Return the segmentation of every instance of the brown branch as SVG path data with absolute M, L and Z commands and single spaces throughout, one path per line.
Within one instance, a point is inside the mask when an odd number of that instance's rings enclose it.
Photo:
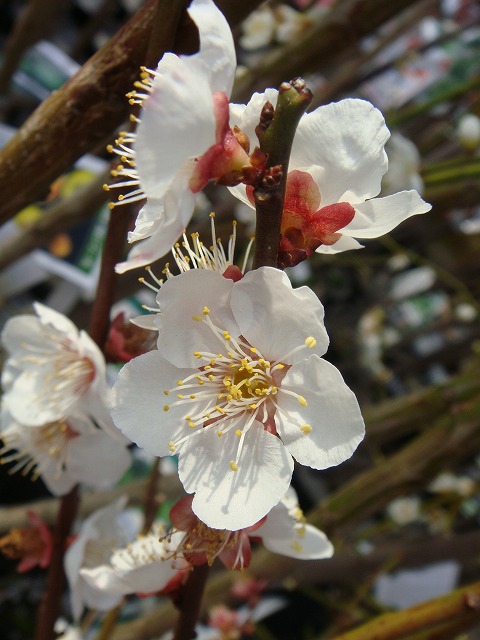
M 176 604 L 179 606 L 180 614 L 177 620 L 174 630 L 173 640 L 191 640 L 196 637 L 195 628 L 199 615 L 204 591 L 210 567 L 206 564 L 193 567 L 181 594 L 181 602 Z
M 66 586 L 66 579 L 63 564 L 63 560 L 67 538 L 70 534 L 73 522 L 76 516 L 79 500 L 78 485 L 62 498 L 53 537 L 54 546 L 48 572 L 46 585 L 38 612 L 35 640 L 52 640 L 55 636 L 53 629 L 60 612 L 60 601 Z
M 156 0 L 146 0 L 145 4 L 113 38 L 107 43 L 60 89 L 43 102 L 0 153 L 0 191 L 2 195 L 0 206 L 0 223 L 4 222 L 28 204 L 45 196 L 52 181 L 71 166 L 79 157 L 95 148 L 105 139 L 113 136 L 113 132 L 128 118 L 129 108 L 125 95 L 132 87 L 139 74 L 139 67 L 144 63 L 150 34 L 156 9 Z M 238 3 L 223 0 L 218 2 L 220 8 L 224 10 L 232 26 L 245 17 L 261 0 Z M 192 44 L 199 40 L 191 22 L 183 20 L 173 50 L 196 50 Z M 169 23 L 169 11 L 163 14 L 164 22 Z M 161 56 L 162 51 L 157 51 L 157 61 Z
M 22 229 L 21 234 L 14 239 L 0 242 L 0 269 L 3 269 L 33 250 L 47 245 L 56 234 L 69 228 L 93 216 L 108 197 L 102 186 L 109 178 L 110 172 L 108 171 L 77 190 L 71 195 L 43 212 L 40 218 L 33 223 Z
M 273 185 L 263 184 L 254 188 L 254 196 L 256 212 L 255 251 L 253 263 L 253 269 L 263 266 L 277 267 L 277 261 L 281 223 L 290 155 L 294 137 L 299 121 L 306 111 L 312 99 L 312 94 L 304 81 L 300 77 L 288 82 L 283 82 L 279 88 L 277 103 L 272 121 L 261 133 L 260 149 L 268 156 L 267 168 L 272 170 Z
M 458 622 L 458 618 L 462 618 L 468 628 L 480 620 L 480 581 L 457 590 L 445 596 L 440 597 L 402 611 L 383 614 L 372 621 L 358 628 L 346 633 L 335 636 L 334 640 L 363 640 L 367 638 L 371 640 L 395 640 L 404 639 L 411 634 L 420 630 L 425 630 L 443 623 Z M 432 635 L 432 629 L 425 637 L 431 640 L 445 636 Z

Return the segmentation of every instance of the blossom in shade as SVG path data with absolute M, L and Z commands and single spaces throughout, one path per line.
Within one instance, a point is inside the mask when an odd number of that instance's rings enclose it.
M 79 331 L 71 321 L 61 314 L 39 303 L 34 303 L 35 315 L 22 315 L 11 318 L 6 324 L 1 335 L 2 344 L 9 354 L 2 373 L 2 384 L 4 389 L 3 404 L 13 418 L 22 425 L 36 427 L 63 420 L 74 413 L 90 415 L 101 426 L 115 433 L 105 404 L 109 393 L 106 383 L 104 358 L 98 347 L 84 331 Z
M 29 509 L 26 513 L 30 526 L 11 529 L 9 533 L 0 538 L 0 552 L 8 558 L 15 559 L 20 561 L 17 567 L 17 572 L 22 573 L 28 571 L 37 566 L 44 568 L 49 567 L 53 549 L 53 539 L 51 531 L 39 515 Z
M 263 518 L 253 526 L 235 531 L 213 529 L 202 523 L 192 511 L 192 495 L 178 501 L 170 511 L 172 529 L 168 533 L 163 525 L 156 523 L 149 534 L 138 536 L 136 540 L 114 550 L 108 561 L 95 566 L 85 567 L 80 570 L 81 576 L 91 587 L 113 595 L 168 593 L 177 589 L 188 578 L 189 568 L 207 563 L 211 566 L 217 557 L 229 570 L 243 570 L 249 566 L 251 557 L 251 538 L 261 539 L 267 548 L 277 553 L 299 559 L 318 559 L 332 557 L 333 547 L 323 532 L 307 524 L 298 504 L 295 492 L 291 488 L 287 495 Z
M 81 576 L 91 587 L 113 595 L 122 595 L 135 594 L 146 595 L 160 592 L 164 594 L 175 590 L 185 581 L 189 573 L 189 563 L 183 559 L 178 557 L 176 551 L 184 534 L 176 533 L 166 536 L 164 525 L 154 525 L 151 532 L 146 535 L 141 535 L 125 546 L 114 549 L 108 561 L 98 566 L 81 569 Z
M 64 566 L 70 590 L 70 600 L 74 619 L 78 621 L 85 607 L 101 611 L 107 611 L 117 605 L 121 599 L 121 595 L 91 586 L 83 577 L 81 570 L 91 568 L 108 562 L 113 550 L 134 540 L 140 528 L 140 521 L 134 512 L 125 510 L 126 499 L 122 497 L 115 502 L 92 513 L 83 523 L 77 536 L 66 552 L 64 558 Z
M 356 99 L 348 99 L 320 107 L 301 118 L 295 135 L 289 164 L 278 261 L 284 266 L 291 266 L 309 257 L 313 252 L 332 253 L 362 247 L 355 238 L 374 238 L 389 232 L 401 222 L 411 216 L 429 211 L 431 206 L 423 201 L 415 190 L 403 191 L 381 198 L 377 198 L 388 164 L 384 146 L 389 136 L 382 114 L 368 102 Z M 267 100 L 275 107 L 278 91 L 269 88 L 264 94 L 254 94 L 248 105 L 230 104 L 230 122 L 241 129 L 254 146 L 257 142 L 255 128 L 258 123 L 258 114 Z M 229 188 L 236 197 L 253 207 L 253 187 L 243 184 Z
M 351 456 L 364 435 L 364 424 L 355 396 L 345 384 L 338 370 L 320 357 L 327 351 L 328 339 L 323 323 L 323 307 L 314 293 L 305 286 L 294 290 L 285 274 L 273 268 L 265 267 L 250 272 L 236 282 L 210 270 L 192 270 L 168 280 L 158 291 L 157 302 L 160 312 L 154 318 L 159 330 L 157 349 L 132 360 L 121 371 L 113 390 L 112 415 L 118 429 L 152 456 L 179 455 L 179 475 L 187 493 L 196 493 L 191 507 L 199 519 L 212 528 L 234 530 L 246 528 L 259 522 L 284 496 L 290 483 L 294 459 L 318 470 L 339 464 Z
M 126 196 L 121 195 L 114 205 L 148 198 L 137 218 L 135 228 L 129 235 L 129 242 L 138 242 L 129 253 L 127 261 L 117 265 L 117 272 L 148 264 L 166 254 L 182 233 L 191 218 L 197 193 L 211 180 L 228 185 L 236 184 L 252 172 L 256 174 L 255 164 L 265 164 L 265 157 L 257 152 L 250 157 L 241 133 L 229 127 L 229 99 L 235 75 L 236 59 L 232 35 L 227 22 L 212 0 L 192 0 L 188 12 L 199 30 L 200 48 L 198 53 L 189 56 L 166 53 L 160 61 L 156 70 L 143 70 L 138 90 L 131 93 L 131 104 L 139 103 L 142 107 L 136 133 L 123 133 L 117 141 L 117 147 L 110 149 L 119 155 L 122 163 L 114 174 L 126 179 L 111 186 L 132 189 Z
M 34 480 L 40 477 L 51 492 L 56 495 L 65 495 L 78 483 L 84 483 L 91 487 L 106 488 L 116 483 L 131 465 L 130 454 L 125 442 L 121 443 L 99 428 L 85 414 L 57 420 L 38 426 L 26 426 L 16 422 L 7 411 L 3 408 L 0 421 L 0 437 L 4 444 L 0 451 L 1 463 L 16 462 L 10 469 L 10 473 L 20 472 L 24 475 L 31 473 Z

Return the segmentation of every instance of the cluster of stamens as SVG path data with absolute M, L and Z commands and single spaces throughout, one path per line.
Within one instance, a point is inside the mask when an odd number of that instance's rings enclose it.
M 55 474 L 56 480 L 60 477 L 68 462 L 68 442 L 76 435 L 65 421 L 57 421 L 38 427 L 30 427 L 29 432 L 31 436 L 31 449 L 23 444 L 23 439 L 20 433 L 13 429 L 5 431 L 2 435 L 4 445 L 0 450 L 0 463 L 5 464 L 16 461 L 16 465 L 9 469 L 9 474 L 13 474 L 19 471 L 25 476 L 32 472 L 31 480 L 36 480 L 54 460 L 55 466 Z
M 197 351 L 193 354 L 199 361 L 198 371 L 177 382 L 177 387 L 162 391 L 168 399 L 174 395 L 176 399 L 164 405 L 165 412 L 178 405 L 191 405 L 193 410 L 185 419 L 186 426 L 195 431 L 174 442 L 169 442 L 170 453 L 175 453 L 180 446 L 192 437 L 208 430 L 214 429 L 219 438 L 233 429 L 239 440 L 235 458 L 230 461 L 231 471 L 237 471 L 245 436 L 255 421 L 262 423 L 266 429 L 276 434 L 275 428 L 271 423 L 270 416 L 280 410 L 275 397 L 278 392 L 278 386 L 290 366 L 283 361 L 288 361 L 292 354 L 304 348 L 313 348 L 317 341 L 312 337 L 308 337 L 304 343 L 272 362 L 266 359 L 257 348 L 251 346 L 243 337 L 235 338 L 226 330 L 222 330 L 214 324 L 210 317 L 210 310 L 205 306 L 200 316 L 193 316 L 193 320 L 206 324 L 216 337 L 223 348 L 221 352 L 215 353 Z M 283 393 L 294 396 L 302 407 L 307 407 L 307 402 L 304 397 L 289 389 L 282 389 Z M 298 424 L 299 429 L 306 435 L 312 430 L 309 424 Z
M 96 375 L 96 370 L 93 361 L 88 356 L 80 354 L 75 345 L 63 335 L 60 339 L 54 332 L 45 334 L 46 347 L 41 347 L 26 342 L 21 345 L 29 354 L 22 357 L 18 361 L 36 365 L 41 372 L 41 387 L 38 394 L 43 406 L 60 410 L 67 402 L 71 403 L 76 399 L 81 398 L 89 389 Z
M 217 237 L 215 226 L 215 213 L 210 213 L 212 245 L 208 247 L 200 240 L 199 232 L 191 233 L 191 242 L 184 232 L 182 243 L 176 243 L 172 250 L 172 255 L 181 274 L 194 269 L 201 269 L 215 271 L 224 275 L 229 267 L 234 267 L 234 257 L 236 241 L 236 231 L 237 223 L 233 220 L 233 231 L 229 238 L 226 252 L 223 246 L 221 238 Z M 157 293 L 164 282 L 163 278 L 158 278 L 153 272 L 149 265 L 145 269 L 153 282 L 147 282 L 144 277 L 139 278 L 140 282 Z M 251 238 L 244 255 L 242 266 L 238 271 L 240 276 L 245 272 L 254 238 Z M 170 269 L 170 265 L 168 262 L 162 272 L 167 280 L 176 276 Z M 158 308 L 150 308 L 144 304 L 143 308 L 149 311 L 158 312 Z
M 243 569 L 245 565 L 242 550 L 242 546 L 239 541 L 242 530 L 233 532 L 225 530 L 212 529 L 197 519 L 195 524 L 190 530 L 186 532 L 183 539 L 176 549 L 175 557 L 182 556 L 188 561 L 190 557 L 194 561 L 194 556 L 205 556 L 208 565 L 211 566 L 216 558 L 226 549 L 233 549 L 237 548 L 237 556 L 232 566 L 234 569 Z

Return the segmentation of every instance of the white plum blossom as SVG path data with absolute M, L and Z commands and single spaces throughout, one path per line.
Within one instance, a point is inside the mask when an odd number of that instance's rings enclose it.
M 11 318 L 6 324 L 1 335 L 2 345 L 9 354 L 2 373 L 3 406 L 20 425 L 37 427 L 64 420 L 74 414 L 85 414 L 90 416 L 101 426 L 115 433 L 106 406 L 109 390 L 106 383 L 104 358 L 100 350 L 86 332 L 78 330 L 70 320 L 61 314 L 39 303 L 34 303 L 35 315 L 22 315 Z
M 294 459 L 317 470 L 337 465 L 351 456 L 364 435 L 364 424 L 355 396 L 345 384 L 338 370 L 320 357 L 327 351 L 328 339 L 323 322 L 323 307 L 315 294 L 305 286 L 294 290 L 285 274 L 273 268 L 264 267 L 248 273 L 236 282 L 210 270 L 192 270 L 170 279 L 160 288 L 157 299 L 160 312 L 154 317 L 159 331 L 157 349 L 132 360 L 121 371 L 113 390 L 113 419 L 119 429 L 148 453 L 159 456 L 179 454 L 179 477 L 188 493 L 195 493 L 192 507 L 195 514 L 209 527 L 234 531 L 253 525 L 266 515 L 284 496 L 290 483 Z
M 374 238 L 389 232 L 406 218 L 429 211 L 431 206 L 423 201 L 415 190 L 402 191 L 382 198 L 376 198 L 380 191 L 382 177 L 387 171 L 388 162 L 384 147 L 390 135 L 382 114 L 367 101 L 355 99 L 347 99 L 319 107 L 301 118 L 295 135 L 290 158 L 282 225 L 279 258 L 282 266 L 290 266 L 308 257 L 315 251 L 322 253 L 333 253 L 362 247 L 355 238 Z M 249 139 L 252 146 L 259 143 L 255 131 L 263 105 L 268 101 L 275 107 L 278 91 L 269 88 L 265 93 L 255 93 L 247 105 L 230 104 L 230 124 L 240 128 Z M 252 187 L 240 184 L 230 188 L 231 192 L 243 202 L 253 207 Z
M 0 436 L 4 445 L 0 450 L 1 463 L 16 461 L 17 464 L 10 469 L 10 473 L 21 471 L 24 476 L 31 472 L 34 480 L 40 477 L 51 492 L 56 495 L 66 495 L 77 483 L 84 483 L 91 487 L 106 488 L 115 484 L 131 465 L 130 455 L 125 443 L 120 443 L 95 425 L 87 415 L 79 415 L 57 420 L 38 426 L 26 426 L 19 423 L 3 408 L 0 423 Z
M 140 520 L 132 510 L 125 511 L 126 498 L 122 497 L 115 502 L 92 513 L 83 523 L 77 536 L 74 541 L 68 548 L 64 557 L 64 566 L 70 590 L 70 599 L 74 620 L 79 620 L 85 607 L 101 611 L 107 611 L 117 605 L 121 599 L 121 594 L 108 592 L 91 586 L 82 576 L 81 570 L 95 567 L 108 562 L 115 548 L 121 547 L 134 540 L 140 528 Z
M 165 532 L 165 527 L 161 525 L 154 525 L 151 532 L 146 535 L 141 535 L 125 546 L 114 550 L 108 562 L 95 567 L 83 568 L 80 572 L 83 579 L 93 588 L 112 595 L 145 594 L 153 593 L 181 584 L 188 576 L 189 564 L 177 555 L 177 550 L 184 536 L 180 531 L 167 536 Z
M 272 552 L 298 559 L 322 559 L 332 557 L 334 550 L 333 546 L 325 534 L 314 526 L 307 523 L 304 515 L 298 503 L 298 497 L 291 486 L 286 495 L 269 513 L 263 523 L 252 535 L 261 537 L 265 547 Z
M 146 197 L 147 201 L 137 217 L 135 228 L 129 235 L 129 242 L 140 241 L 130 251 L 127 261 L 116 266 L 118 272 L 148 264 L 166 254 L 182 233 L 191 218 L 197 193 L 212 179 L 227 184 L 236 184 L 242 177 L 243 167 L 250 167 L 250 158 L 229 126 L 229 99 L 235 75 L 236 61 L 234 42 L 227 22 L 212 0 L 192 0 L 188 12 L 199 31 L 200 51 L 190 56 L 165 53 L 155 71 L 143 70 L 140 92 L 131 92 L 131 104 L 140 103 L 142 108 L 136 133 L 123 133 L 117 141 L 117 148 L 112 150 L 120 155 L 122 164 L 115 173 L 127 179 L 112 186 L 134 188 L 127 196 L 120 196 L 117 204 L 140 200 Z
M 333 556 L 333 546 L 323 532 L 308 524 L 299 506 L 295 491 L 291 487 L 282 500 L 255 526 L 234 532 L 210 528 L 198 520 L 191 510 L 191 497 L 181 499 L 172 509 L 170 515 L 174 529 L 167 533 L 163 525 L 156 524 L 148 535 L 139 536 L 136 540 L 113 552 L 108 562 L 95 567 L 81 569 L 80 574 L 92 587 L 111 594 L 145 594 L 172 590 L 186 580 L 189 567 L 207 563 L 211 565 L 218 556 L 228 569 L 243 570 L 249 566 L 251 555 L 249 537 L 260 538 L 267 549 L 273 552 L 298 559 L 323 559 Z

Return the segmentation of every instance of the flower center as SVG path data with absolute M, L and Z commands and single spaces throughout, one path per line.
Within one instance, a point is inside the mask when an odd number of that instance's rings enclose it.
M 227 331 L 215 325 L 210 317 L 210 309 L 204 306 L 201 315 L 192 317 L 195 321 L 205 323 L 217 338 L 222 350 L 218 353 L 195 351 L 194 355 L 199 361 L 199 366 L 196 372 L 177 382 L 177 387 L 163 391 L 166 397 L 176 396 L 176 399 L 164 405 L 164 411 L 168 412 L 172 406 L 190 405 L 192 410 L 185 418 L 186 425 L 195 431 L 168 443 L 172 455 L 184 443 L 208 429 L 215 429 L 219 438 L 233 429 L 238 439 L 236 455 L 230 462 L 231 471 L 237 471 L 245 436 L 256 420 L 265 429 L 276 435 L 276 430 L 271 418 L 278 409 L 275 397 L 285 369 L 290 365 L 286 363 L 294 352 L 315 347 L 317 341 L 312 336 L 306 338 L 305 342 L 272 362 L 268 360 L 242 336 L 236 339 Z M 308 404 L 304 397 L 289 389 L 283 389 L 284 393 L 294 396 L 300 405 L 304 407 Z M 306 435 L 311 429 L 310 424 L 298 426 Z

